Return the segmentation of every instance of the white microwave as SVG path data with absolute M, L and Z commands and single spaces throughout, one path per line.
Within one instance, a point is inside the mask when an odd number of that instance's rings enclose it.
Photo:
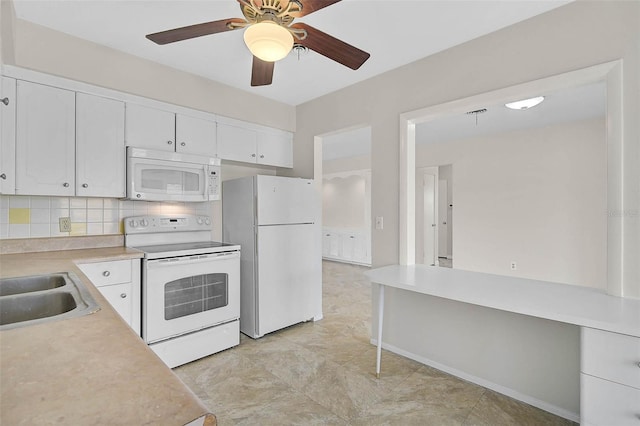
M 160 151 L 131 147 L 127 147 L 127 199 L 135 200 L 160 201 L 202 202 L 216 200 L 220 200 L 221 195 L 220 168 L 220 159 L 218 158 L 164 151 Z

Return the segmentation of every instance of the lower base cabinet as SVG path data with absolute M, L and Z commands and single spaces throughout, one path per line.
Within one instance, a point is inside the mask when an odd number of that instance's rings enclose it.
M 580 408 L 581 425 L 598 426 L 640 426 L 640 338 L 584 327 L 581 330 L 581 375 Z
M 371 266 L 370 243 L 370 239 L 364 230 L 356 229 L 358 230 L 351 229 L 329 228 L 325 227 L 323 230 L 323 258 L 342 262 L 366 265 Z
M 80 269 L 91 281 L 110 304 L 138 335 L 140 335 L 141 311 L 141 293 L 140 270 L 140 259 L 127 260 L 109 261 L 92 263 L 88 263 L 77 265 Z

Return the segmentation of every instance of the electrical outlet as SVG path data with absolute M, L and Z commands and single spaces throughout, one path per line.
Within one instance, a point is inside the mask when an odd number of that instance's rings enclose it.
M 375 228 L 378 230 L 382 230 L 383 228 L 383 217 L 381 216 L 379 216 L 375 218 Z
M 60 232 L 70 232 L 71 230 L 71 224 L 70 217 L 60 217 L 59 220 L 59 224 Z
M 517 270 L 517 265 L 515 261 L 512 261 L 510 265 L 510 269 L 513 270 Z

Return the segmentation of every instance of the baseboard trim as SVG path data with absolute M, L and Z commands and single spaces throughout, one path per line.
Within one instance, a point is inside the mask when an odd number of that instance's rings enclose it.
M 483 378 L 472 375 L 465 372 L 446 365 L 401 349 L 392 345 L 386 344 L 383 342 L 382 347 L 389 351 L 442 371 L 481 386 L 502 394 L 543 410 L 574 422 L 579 423 L 580 419 L 579 414 L 571 412 L 565 409 L 522 393 L 518 391 L 490 381 Z M 369 339 L 373 345 L 377 345 L 377 339 Z M 384 374 L 384 363 L 381 366 L 381 374 Z

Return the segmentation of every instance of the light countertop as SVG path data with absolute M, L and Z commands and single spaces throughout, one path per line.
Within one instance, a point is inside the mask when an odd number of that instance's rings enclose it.
M 123 247 L 104 248 L 1 255 L 0 261 L 0 277 L 11 277 L 60 272 L 73 272 L 80 278 L 101 308 L 98 312 L 81 317 L 0 331 L 0 423 L 9 425 L 57 424 L 126 425 L 181 425 L 193 422 L 198 425 L 215 425 L 215 418 L 199 400 L 120 317 L 77 267 L 75 263 L 142 258 L 141 252 Z
M 640 337 L 640 300 L 610 296 L 601 291 L 590 288 L 521 278 L 423 265 L 391 265 L 364 272 L 372 282 L 418 293 L 525 315 Z

